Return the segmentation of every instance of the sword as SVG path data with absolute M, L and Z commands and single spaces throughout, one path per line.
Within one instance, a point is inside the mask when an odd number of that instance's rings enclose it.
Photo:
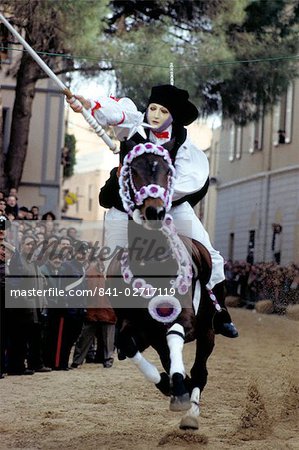
M 23 38 L 13 27 L 4 16 L 0 12 L 0 19 L 3 23 L 9 30 L 17 39 L 41 68 L 56 84 L 66 96 L 73 105 L 81 108 L 81 113 L 89 125 L 93 128 L 96 133 L 107 145 L 114 154 L 119 153 L 119 150 L 116 145 L 111 139 L 100 125 L 89 112 L 85 109 L 81 103 L 55 74 L 40 57 L 32 48 Z

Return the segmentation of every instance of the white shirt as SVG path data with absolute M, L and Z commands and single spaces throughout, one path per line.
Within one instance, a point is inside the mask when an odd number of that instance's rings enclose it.
M 178 200 L 188 194 L 192 194 L 200 190 L 204 185 L 209 175 L 209 163 L 205 153 L 192 143 L 188 137 L 178 150 L 175 161 L 176 175 L 174 186 L 174 190 L 173 201 Z M 130 132 L 134 126 L 135 131 L 141 131 L 137 129 L 142 124 L 143 118 L 143 114 L 137 110 L 136 106 L 130 99 L 124 98 L 117 101 L 109 97 L 101 97 L 95 101 L 91 100 L 92 108 L 92 112 L 95 118 L 103 127 L 112 126 L 117 137 L 121 141 L 130 136 Z M 169 141 L 171 137 L 161 139 L 156 137 L 152 131 L 150 131 L 149 139 L 153 144 L 162 145 Z M 172 124 L 164 131 L 169 131 L 169 136 L 171 136 Z

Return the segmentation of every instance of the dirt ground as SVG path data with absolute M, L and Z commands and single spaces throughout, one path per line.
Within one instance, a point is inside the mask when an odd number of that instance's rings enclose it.
M 274 315 L 263 315 L 246 310 L 234 309 L 230 311 L 240 331 L 240 338 L 233 340 L 217 336 L 215 350 L 209 360 L 209 380 L 202 397 L 201 407 L 200 428 L 198 432 L 185 432 L 178 429 L 181 414 L 168 411 L 168 400 L 146 381 L 128 361 L 116 361 L 112 369 L 104 369 L 101 365 L 87 364 L 78 369 L 67 372 L 38 373 L 33 376 L 10 376 L 0 381 L 1 414 L 0 421 L 0 448 L 41 449 L 128 449 L 141 450 L 159 448 L 166 449 L 185 449 L 226 450 L 231 449 L 274 450 L 299 449 L 299 427 L 298 423 L 299 397 L 298 379 L 299 369 L 299 322 Z M 191 367 L 195 346 L 191 343 L 185 346 L 184 355 L 187 369 Z M 150 350 L 145 353 L 150 360 L 159 364 L 155 353 Z

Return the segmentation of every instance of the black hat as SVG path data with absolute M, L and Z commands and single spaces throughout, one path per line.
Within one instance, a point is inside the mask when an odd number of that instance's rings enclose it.
M 192 123 L 198 116 L 198 111 L 195 105 L 189 101 L 189 93 L 185 90 L 180 89 L 172 85 L 159 85 L 153 87 L 151 93 L 148 104 L 153 103 L 159 104 L 167 108 L 171 114 L 174 121 L 179 123 L 183 125 L 188 125 Z

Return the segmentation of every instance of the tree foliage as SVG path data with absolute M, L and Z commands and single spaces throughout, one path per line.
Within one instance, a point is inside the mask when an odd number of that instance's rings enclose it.
M 118 95 L 128 95 L 136 101 L 139 107 L 144 107 L 152 85 L 169 83 L 169 64 L 173 62 L 175 69 L 175 85 L 187 89 L 203 115 L 221 111 L 224 117 L 230 117 L 241 124 L 257 118 L 261 105 L 266 109 L 275 103 L 288 84 L 297 74 L 298 60 L 289 58 L 298 53 L 299 2 L 295 0 L 200 0 L 193 1 L 177 0 L 65 0 L 61 1 L 45 0 L 2 0 L 1 7 L 13 25 L 24 31 L 25 38 L 36 51 L 47 52 L 42 57 L 57 74 L 79 70 L 88 77 L 112 69 L 117 81 Z M 18 186 L 26 157 L 30 119 L 36 81 L 46 76 L 25 51 L 17 66 L 12 69 L 17 79 L 10 143 L 5 164 L 8 185 Z M 69 58 L 61 58 L 58 54 L 70 54 Z
M 74 169 L 76 162 L 76 139 L 74 135 L 66 134 L 65 136 L 65 140 L 62 158 L 63 170 L 63 179 L 71 177 L 74 173 Z
M 23 30 L 26 40 L 36 52 L 46 52 L 43 56 L 43 60 L 51 67 L 54 72 L 60 73 L 75 69 L 74 58 L 63 59 L 56 55 L 62 53 L 78 54 L 82 52 L 86 55 L 92 55 L 97 47 L 96 37 L 102 34 L 103 18 L 107 13 L 107 1 L 89 0 L 66 0 L 55 2 L 51 0 L 2 0 L 1 9 L 16 28 Z M 12 74 L 16 73 L 16 93 L 12 116 L 11 135 L 8 151 L 6 156 L 4 173 L 0 173 L 0 182 L 3 187 L 18 186 L 21 179 L 27 151 L 29 130 L 32 107 L 35 94 L 36 81 L 46 76 L 27 52 L 23 52 L 22 57 L 12 69 Z
M 110 33 L 114 34 L 112 53 L 119 49 L 119 64 L 114 63 L 120 90 L 123 94 L 137 98 L 143 106 L 152 84 L 169 82 L 168 64 L 173 61 L 175 68 L 175 83 L 179 86 L 187 88 L 203 114 L 222 112 L 224 117 L 230 117 L 240 124 L 257 119 L 261 104 L 265 110 L 275 103 L 288 84 L 297 75 L 298 59 L 281 59 L 277 57 L 290 57 L 297 54 L 298 48 L 299 3 L 295 0 L 221 0 L 209 2 L 201 1 L 192 2 L 176 1 L 142 1 L 137 0 L 128 2 L 114 1 L 110 3 L 115 11 L 109 21 Z M 122 59 L 131 61 L 134 67 L 121 63 Z M 142 61 L 147 62 L 149 66 L 141 66 Z

